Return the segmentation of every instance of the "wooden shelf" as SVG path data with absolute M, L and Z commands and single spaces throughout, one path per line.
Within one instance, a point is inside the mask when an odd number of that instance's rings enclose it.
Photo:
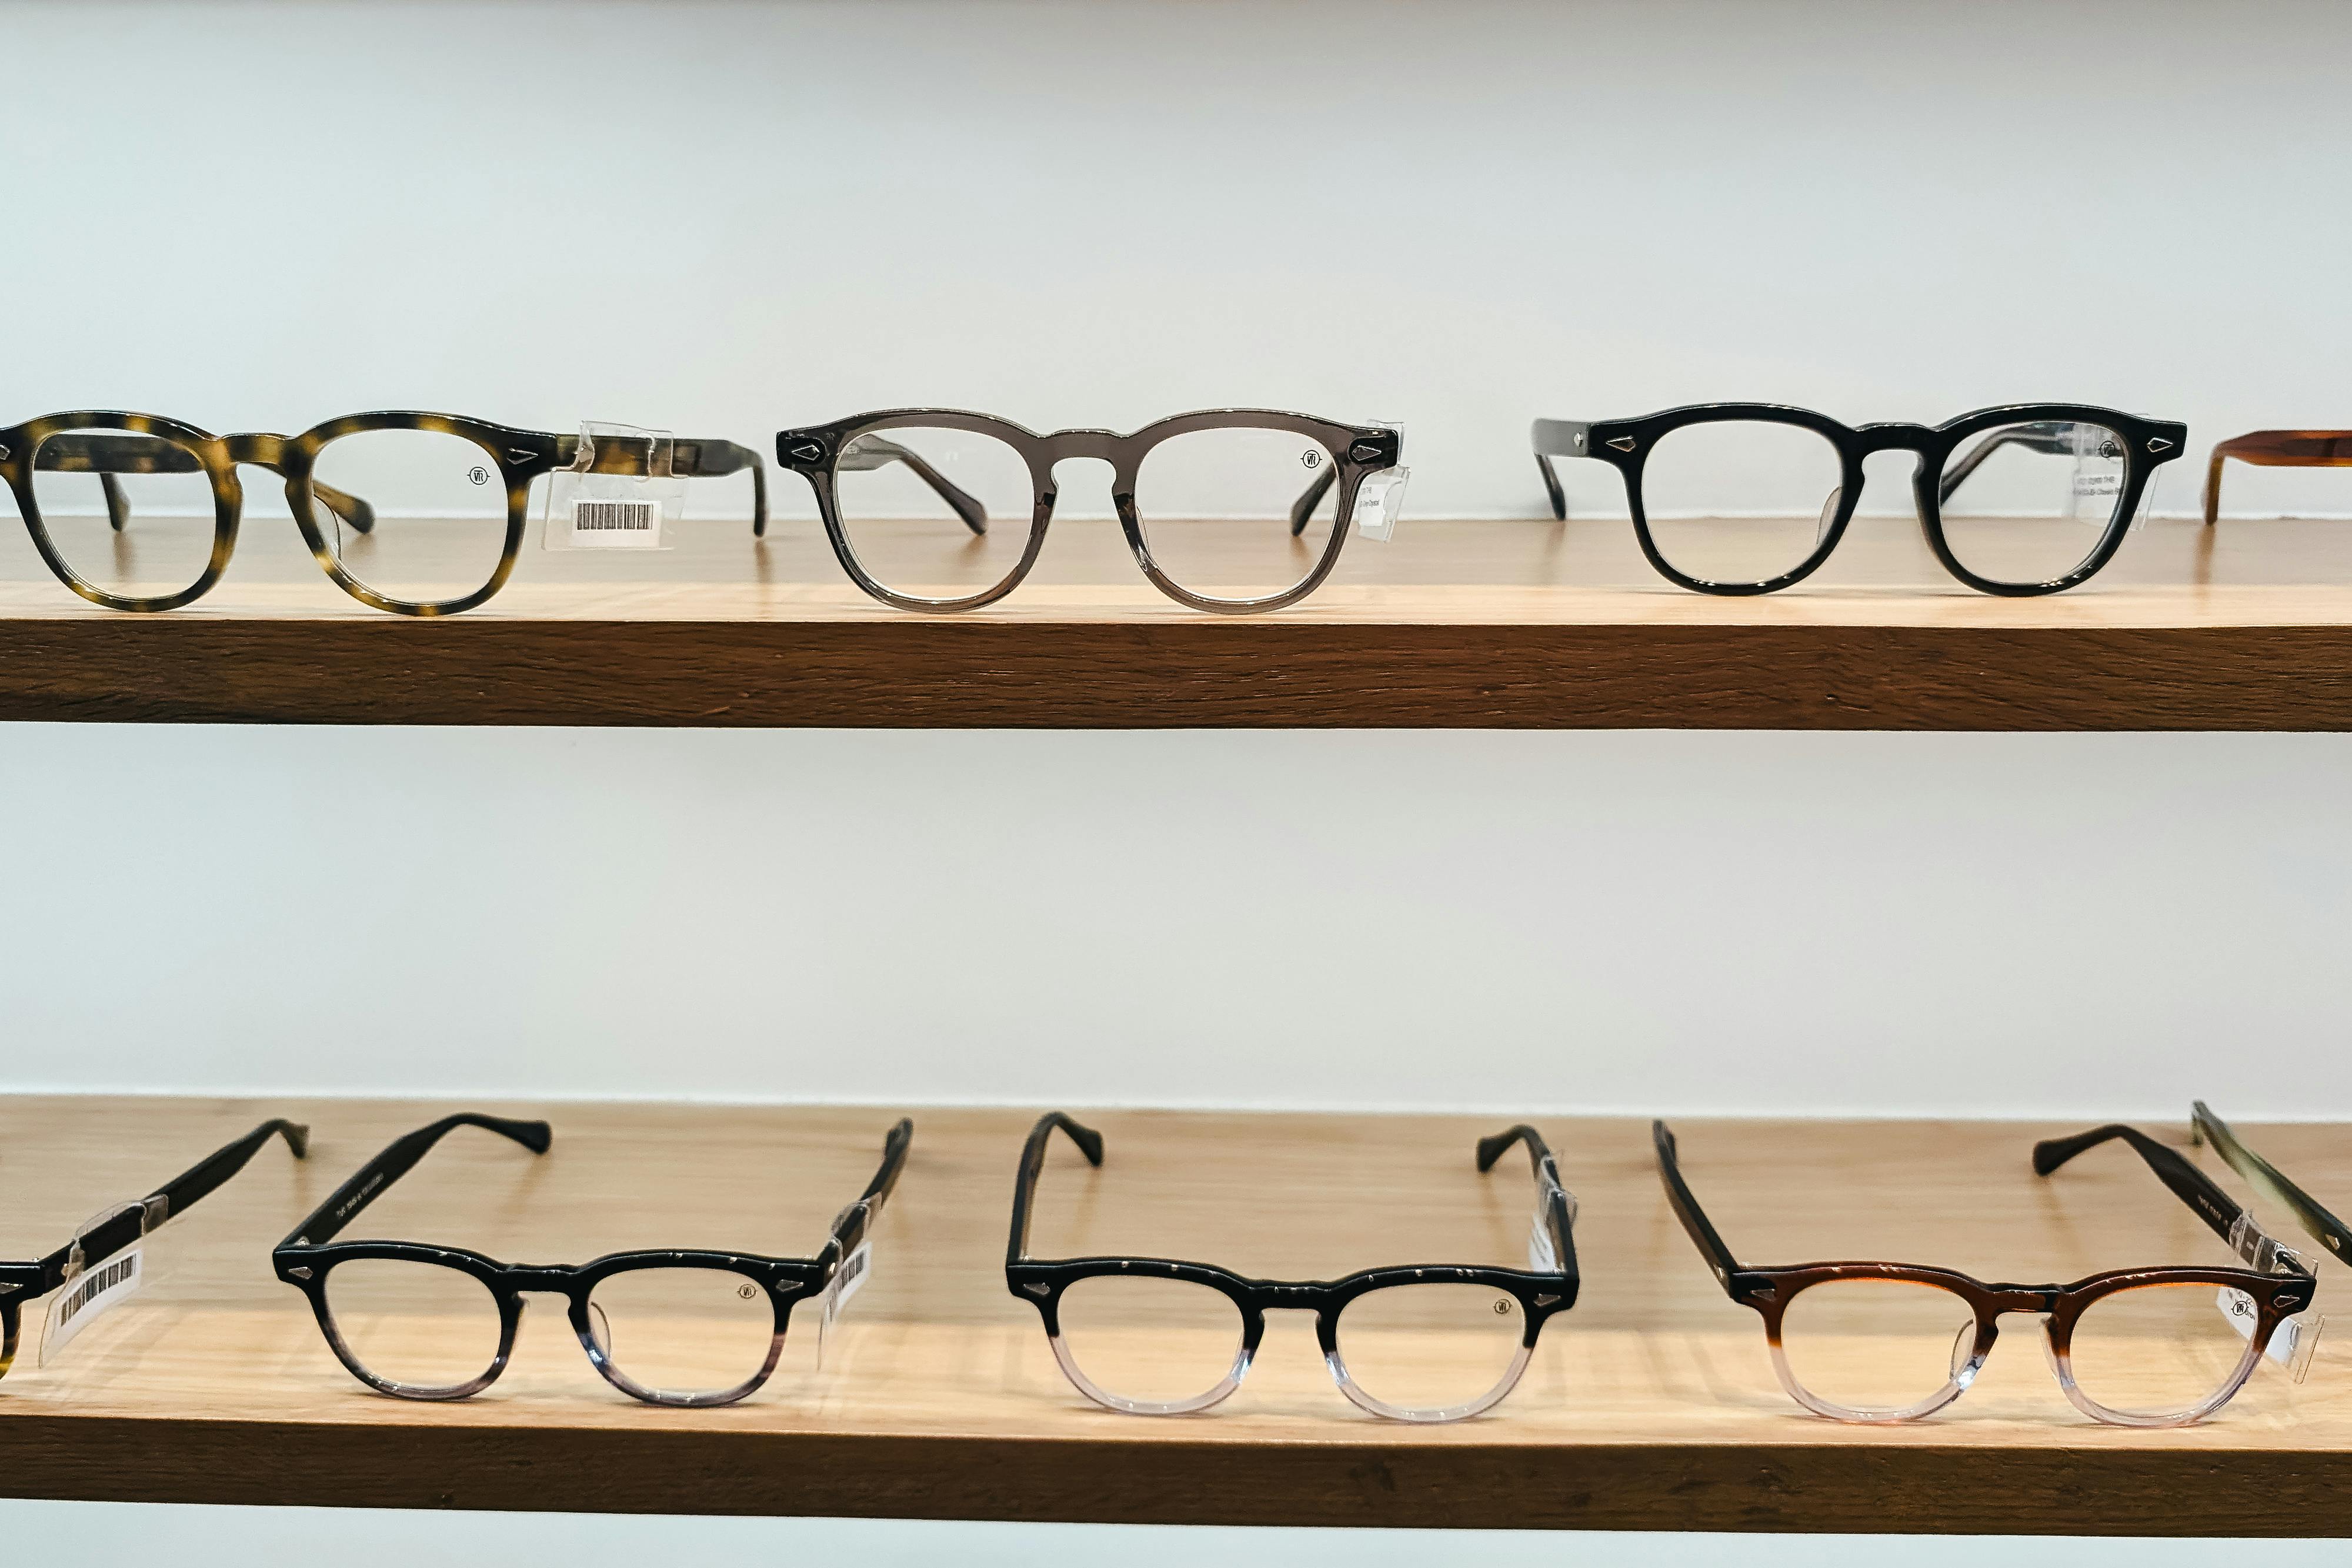
M 248 521 L 229 579 L 197 606 L 156 616 L 103 612 L 72 596 L 0 529 L 0 720 L 567 725 L 997 727 L 1615 727 L 1996 730 L 2352 729 L 2352 526 L 2315 521 L 2151 524 L 2092 585 L 2056 598 L 2011 602 L 1978 596 L 1942 576 L 1907 520 L 1865 520 L 1815 581 L 1767 599 L 1724 600 L 1680 592 L 1648 572 L 1623 521 L 1414 522 L 1390 546 L 1352 541 L 1333 582 L 1297 611 L 1234 619 L 1184 611 L 1144 584 L 1109 523 L 1058 521 L 1037 575 L 1003 606 L 956 617 L 916 616 L 878 606 L 849 586 L 808 523 L 783 522 L 757 547 L 730 526 L 696 525 L 686 549 L 625 562 L 529 552 L 510 585 L 485 609 L 430 623 L 382 615 L 348 601 L 293 544 L 290 522 Z
M 298 1294 L 269 1277 L 268 1247 L 385 1140 L 449 1108 L 425 1104 L 23 1098 L 0 1100 L 0 1256 L 37 1256 L 100 1205 L 136 1194 L 267 1114 L 296 1114 L 315 1127 L 312 1160 L 297 1167 L 278 1147 L 154 1239 L 155 1283 L 44 1369 L 27 1351 L 0 1387 L 0 1495 L 113 1500 L 1307 1525 L 2262 1535 L 2352 1534 L 2352 1344 L 2323 1345 L 2304 1385 L 2268 1365 L 2216 1421 L 2178 1432 L 2103 1427 L 2075 1414 L 2043 1367 L 2032 1322 L 2011 1319 L 1979 1382 L 1945 1415 L 1902 1427 L 1851 1427 L 1805 1415 L 1775 1386 L 1757 1319 L 1725 1300 L 1661 1200 L 1642 1122 L 1540 1118 L 1580 1204 L 1584 1298 L 1547 1331 L 1528 1378 L 1493 1415 L 1453 1426 L 1414 1427 L 1361 1415 L 1329 1384 L 1307 1322 L 1276 1320 L 1244 1389 L 1214 1412 L 1181 1420 L 1122 1416 L 1087 1405 L 1056 1372 L 1033 1310 L 1004 1290 L 1001 1256 L 1013 1163 L 1029 1112 L 919 1110 L 912 1162 L 878 1236 L 875 1274 L 816 1369 L 809 1325 L 797 1321 L 776 1380 L 744 1405 L 698 1413 L 639 1406 L 597 1378 L 551 1302 L 533 1301 L 511 1369 L 487 1395 L 443 1406 L 374 1396 L 335 1364 Z M 1109 1145 L 1099 1173 L 1058 1147 L 1042 1185 L 1034 1247 L 1042 1256 L 1107 1249 L 1190 1256 L 1269 1276 L 1326 1278 L 1364 1266 L 1523 1257 L 1530 1187 L 1517 1162 L 1475 1175 L 1471 1142 L 1508 1119 L 1119 1112 L 1095 1117 Z M 1678 1123 L 1686 1169 L 1734 1249 L 1760 1262 L 1855 1255 L 1940 1263 L 1996 1279 L 2069 1279 L 2107 1266 L 2227 1258 L 2225 1248 L 2118 1146 L 2040 1181 L 2026 1163 L 2039 1124 L 1693 1121 Z M 870 1172 L 892 1110 L 576 1105 L 478 1107 L 551 1118 L 557 1142 L 543 1160 L 483 1135 L 457 1135 L 368 1213 L 367 1232 L 467 1245 L 512 1260 L 578 1260 L 620 1247 L 693 1245 L 805 1253 Z M 2352 1184 L 2346 1128 L 2263 1128 L 2256 1143 L 2323 1195 Z

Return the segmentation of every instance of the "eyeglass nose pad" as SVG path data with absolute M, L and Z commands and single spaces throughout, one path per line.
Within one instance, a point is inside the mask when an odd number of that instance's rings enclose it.
M 612 1357 L 613 1346 L 608 1321 L 603 1308 L 592 1300 L 588 1306 L 587 1314 L 591 1328 L 591 1338 L 598 1352 L 609 1363 Z
M 1964 1389 L 1972 1383 L 1981 1365 L 1976 1355 L 1977 1324 L 1971 1320 L 1961 1323 L 1952 1344 L 1948 1363 L 1948 1374 L 1951 1382 Z
M 1815 544 L 1817 550 L 1827 537 L 1842 501 L 1843 486 L 1833 488 L 1820 514 Z

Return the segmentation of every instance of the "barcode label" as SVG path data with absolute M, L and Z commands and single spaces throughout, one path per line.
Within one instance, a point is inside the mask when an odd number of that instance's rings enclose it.
M 580 500 L 574 505 L 573 526 L 577 531 L 602 532 L 624 531 L 650 532 L 658 520 L 658 509 L 653 502 L 624 500 Z
M 142 1281 L 142 1253 L 137 1247 L 77 1277 L 54 1299 L 47 1315 L 41 1358 L 44 1363 L 58 1354 L 84 1328 L 137 1291 Z

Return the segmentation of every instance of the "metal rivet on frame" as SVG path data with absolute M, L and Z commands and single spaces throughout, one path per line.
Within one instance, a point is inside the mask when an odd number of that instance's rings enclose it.
M 821 459 L 824 454 L 823 445 L 814 442 L 803 442 L 789 447 L 789 456 L 796 461 L 814 462 Z
M 528 451 L 509 449 L 506 455 L 509 461 L 518 464 L 530 462 L 538 455 Z
M 2168 439 L 2161 437 L 2151 437 L 2147 443 L 2147 450 L 2152 453 L 2158 453 L 2170 449 L 2174 444 Z
M 1030 1283 L 1023 1285 L 1022 1289 L 1035 1296 L 1043 1297 L 1049 1293 L 1051 1289 L 1050 1284 L 1037 1283 Z
M 0 461 L 5 461 L 11 455 L 10 448 L 5 446 L 0 446 Z
M 308 1266 L 297 1266 L 289 1268 L 288 1272 L 292 1278 L 306 1280 L 313 1277 L 313 1272 Z
M 1610 440 L 1605 444 L 1614 449 L 1623 452 L 1632 452 L 1637 444 L 1634 437 L 1620 437 Z
M 1540 1295 L 1535 1298 L 1535 1305 L 1539 1308 L 1553 1306 L 1562 1299 L 1556 1295 Z
M 1366 442 L 1358 442 L 1350 449 L 1349 456 L 1355 460 L 1360 462 L 1369 462 L 1378 459 L 1381 455 L 1381 448 L 1373 443 Z

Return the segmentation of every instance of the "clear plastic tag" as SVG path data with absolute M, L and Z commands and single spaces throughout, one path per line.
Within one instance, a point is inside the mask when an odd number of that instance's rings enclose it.
M 865 1284 L 872 1269 L 872 1245 L 870 1240 L 863 1242 L 839 1264 L 821 1297 L 816 1362 L 819 1369 L 823 1366 L 826 1345 L 835 1323 L 850 1300 Z
M 674 444 L 670 433 L 591 422 L 583 426 L 572 466 L 551 474 L 543 513 L 542 545 L 547 551 L 672 549 L 667 531 L 681 517 L 687 480 L 673 470 Z M 604 464 L 625 463 L 632 472 L 596 471 L 601 451 Z
M 2103 427 L 2077 422 L 2071 426 L 2074 464 L 2071 484 L 2072 514 L 2076 520 L 2105 524 L 2113 518 L 2114 500 L 2123 490 L 2126 456 L 2118 437 Z
M 77 1228 L 69 1252 L 65 1280 L 47 1303 L 37 1362 L 42 1368 L 50 1365 L 83 1331 L 137 1294 L 148 1282 L 150 1272 L 143 1245 L 140 1242 L 85 1268 L 79 1248 L 82 1239 L 121 1215 L 142 1208 L 140 1205 L 123 1205 L 101 1212 Z M 159 1199 L 155 1207 L 147 1209 L 141 1220 L 142 1238 L 162 1222 Z
M 1531 1271 L 1541 1273 L 1556 1273 L 1559 1271 L 1560 1265 L 1549 1225 L 1545 1207 L 1539 1204 L 1533 1216 L 1528 1244 L 1528 1266 Z
M 1360 536 L 1378 542 L 1389 542 L 1401 517 L 1410 469 L 1399 465 L 1370 474 L 1360 483 L 1352 519 Z M 1401 426 L 1389 421 L 1374 420 L 1367 422 L 1374 427 L 1401 434 Z
M 2305 1380 L 2324 1325 L 2324 1319 L 2315 1314 L 2284 1319 L 2272 1335 L 2263 1354 L 2290 1371 L 2293 1381 L 2299 1384 Z M 2218 1289 L 2217 1304 L 2221 1313 L 2241 1338 L 2251 1340 L 2259 1313 L 2251 1295 L 2226 1285 Z

